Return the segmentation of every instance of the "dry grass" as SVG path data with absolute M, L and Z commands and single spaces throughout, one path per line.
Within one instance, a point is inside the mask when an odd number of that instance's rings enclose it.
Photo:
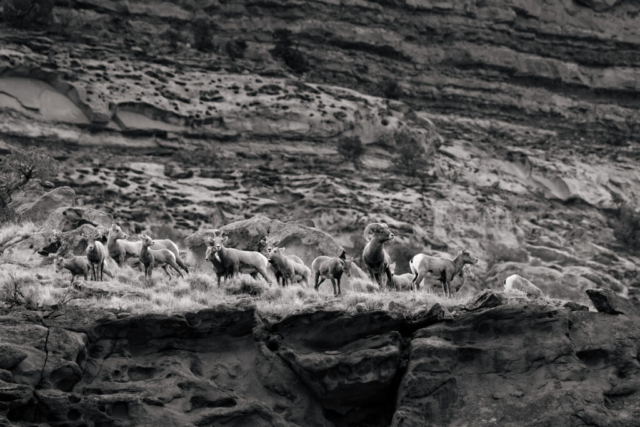
M 103 282 L 86 282 L 81 278 L 76 278 L 76 289 L 69 286 L 71 276 L 66 270 L 56 274 L 52 267 L 43 267 L 26 271 L 18 267 L 5 269 L 0 274 L 0 287 L 3 302 L 14 305 L 10 295 L 16 281 L 24 296 L 16 304 L 37 307 L 65 304 L 75 306 L 102 308 L 133 313 L 169 313 L 201 310 L 222 304 L 234 306 L 241 302 L 253 302 L 261 313 L 281 317 L 312 308 L 324 308 L 355 312 L 357 304 L 362 303 L 365 310 L 389 309 L 389 305 L 392 301 L 400 304 L 393 309 L 410 312 L 419 308 L 428 308 L 436 303 L 446 306 L 460 305 L 468 301 L 469 295 L 463 294 L 448 299 L 428 291 L 414 292 L 378 291 L 376 286 L 364 280 L 354 279 L 351 283 L 342 285 L 342 295 L 334 298 L 332 285 L 324 283 L 317 292 L 311 287 L 295 285 L 284 288 L 274 284 L 270 287 L 263 280 L 256 280 L 247 275 L 242 275 L 218 287 L 215 275 L 196 270 L 183 278 L 174 277 L 170 279 L 161 271 L 155 271 L 152 280 L 145 280 L 143 272 L 126 267 L 116 272 L 113 279 Z
M 31 222 L 27 222 L 13 223 L 3 224 L 0 228 L 0 248 L 1 248 L 11 241 L 17 241 L 32 235 L 37 231 L 37 227 Z

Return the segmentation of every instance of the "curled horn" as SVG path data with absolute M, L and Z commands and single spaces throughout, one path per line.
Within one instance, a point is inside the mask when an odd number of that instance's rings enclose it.
M 365 228 L 364 232 L 364 236 L 368 241 L 369 239 L 368 237 L 370 233 L 372 228 L 376 227 L 380 227 L 382 225 L 379 223 L 371 223 Z

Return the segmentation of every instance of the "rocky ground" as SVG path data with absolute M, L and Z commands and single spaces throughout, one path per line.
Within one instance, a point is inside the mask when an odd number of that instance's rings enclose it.
M 2 310 L 0 317 L 0 425 L 30 425 L 44 421 L 53 426 L 213 425 L 300 426 L 338 426 L 559 425 L 638 426 L 638 307 L 608 290 L 591 290 L 589 296 L 600 312 L 586 311 L 578 304 L 561 307 L 524 301 L 508 303 L 502 293 L 484 292 L 465 305 L 446 309 L 438 305 L 411 314 L 385 311 L 366 311 L 355 314 L 317 309 L 280 319 L 258 313 L 252 305 L 218 306 L 202 311 L 175 315 L 132 315 L 97 309 Z

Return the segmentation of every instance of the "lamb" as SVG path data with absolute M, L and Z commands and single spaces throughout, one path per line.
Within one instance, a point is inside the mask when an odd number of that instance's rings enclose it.
M 246 251 L 224 247 L 224 243 L 228 240 L 228 236 L 216 231 L 210 244 L 217 255 L 225 271 L 225 277 L 232 277 L 243 271 L 258 272 L 271 286 L 271 282 L 267 275 L 268 261 L 266 257 L 258 252 Z
M 365 238 L 369 239 L 369 234 L 373 233 L 373 238 L 368 242 L 363 251 L 363 259 L 371 277 L 372 281 L 376 280 L 381 288 L 382 285 L 383 274 L 386 274 L 388 286 L 393 285 L 392 276 L 389 268 L 390 262 L 390 257 L 383 247 L 385 242 L 393 240 L 395 236 L 391 231 L 386 223 L 372 223 L 367 226 L 364 232 Z
M 94 243 L 89 245 L 86 250 L 86 254 L 87 258 L 91 264 L 92 280 L 98 281 L 103 281 L 104 267 L 107 256 L 107 251 L 103 244 L 98 241 L 94 241 Z M 98 271 L 101 277 L 98 280 Z
M 478 259 L 472 257 L 467 250 L 461 249 L 458 253 L 456 258 L 452 261 L 447 259 L 429 256 L 423 254 L 419 254 L 413 257 L 410 262 L 410 267 L 414 275 L 412 283 L 412 289 L 416 286 L 419 290 L 419 285 L 428 273 L 433 273 L 440 278 L 445 296 L 451 297 L 451 288 L 450 283 L 455 275 L 462 275 L 463 268 L 465 264 L 477 264 Z
M 513 274 L 505 279 L 503 283 L 504 291 L 508 293 L 514 290 L 520 291 L 524 293 L 529 297 L 542 298 L 546 298 L 541 290 L 528 280 L 516 274 Z
M 395 262 L 390 265 L 390 270 L 392 274 L 393 285 L 394 285 L 396 289 L 412 289 L 412 282 L 414 277 L 414 273 L 407 273 L 400 275 L 395 275 L 396 262 Z
M 76 256 L 68 260 L 58 255 L 54 260 L 54 267 L 57 274 L 63 269 L 67 269 L 71 272 L 72 276 L 70 286 L 72 286 L 75 278 L 80 275 L 84 276 L 84 280 L 87 281 L 88 275 L 92 268 L 92 264 L 91 263 L 86 256 Z
M 296 277 L 300 276 L 305 283 L 306 287 L 310 284 L 311 270 L 303 264 L 300 264 L 296 262 L 284 255 L 285 248 L 275 248 L 269 252 L 269 260 L 273 262 L 282 276 L 283 281 L 282 286 L 286 285 L 287 279 L 291 285 Z
M 142 244 L 140 241 L 133 242 L 125 240 L 127 236 L 118 225 L 113 224 L 109 231 L 107 243 L 108 254 L 122 267 L 127 255 L 138 257 L 140 253 Z M 154 240 L 155 250 L 166 249 L 170 251 L 174 254 L 177 263 L 186 273 L 190 272 L 180 257 L 179 251 L 177 245 L 170 240 L 166 239 L 161 240 Z
M 351 277 L 351 269 L 353 264 L 353 260 L 340 257 L 319 256 L 313 261 L 312 266 L 315 277 L 315 284 L 314 289 L 318 291 L 320 284 L 326 279 L 331 280 L 335 296 L 341 295 L 341 288 L 340 281 L 343 274 L 347 274 L 347 277 Z
M 167 269 L 169 265 L 175 269 L 181 277 L 183 277 L 180 271 L 177 263 L 175 254 L 171 251 L 167 249 L 161 249 L 157 250 L 149 249 L 149 247 L 154 245 L 155 242 L 148 236 L 143 234 L 141 237 L 141 249 L 139 255 L 140 260 L 145 267 L 145 278 L 151 278 L 153 268 L 157 266 L 161 266 L 167 275 L 171 277 Z
M 276 249 L 275 242 L 265 236 L 260 243 L 261 248 L 266 252 L 267 257 L 269 257 L 272 251 Z M 278 265 L 275 261 L 270 259 L 269 264 L 276 278 L 276 282 L 280 285 L 284 286 L 284 281 L 282 273 L 279 269 Z M 304 262 L 298 256 L 294 255 L 285 255 L 285 257 L 299 264 L 304 265 Z

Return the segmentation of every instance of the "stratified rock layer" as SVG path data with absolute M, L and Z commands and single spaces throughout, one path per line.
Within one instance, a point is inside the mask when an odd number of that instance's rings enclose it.
M 410 315 L 373 311 L 351 314 L 337 311 L 313 310 L 279 320 L 261 317 L 251 306 L 220 306 L 194 313 L 132 316 L 100 310 L 70 309 L 43 312 L 3 310 L 0 319 L 0 423 L 25 426 L 44 422 L 52 426 L 108 425 L 112 426 L 157 425 L 308 426 L 432 426 L 487 425 L 522 426 L 557 425 L 634 426 L 640 413 L 639 315 L 576 311 L 538 302 L 508 303 L 496 294 L 491 308 L 457 308 L 450 312 L 436 304 L 430 310 Z M 610 305 L 625 303 L 619 296 L 604 294 Z

